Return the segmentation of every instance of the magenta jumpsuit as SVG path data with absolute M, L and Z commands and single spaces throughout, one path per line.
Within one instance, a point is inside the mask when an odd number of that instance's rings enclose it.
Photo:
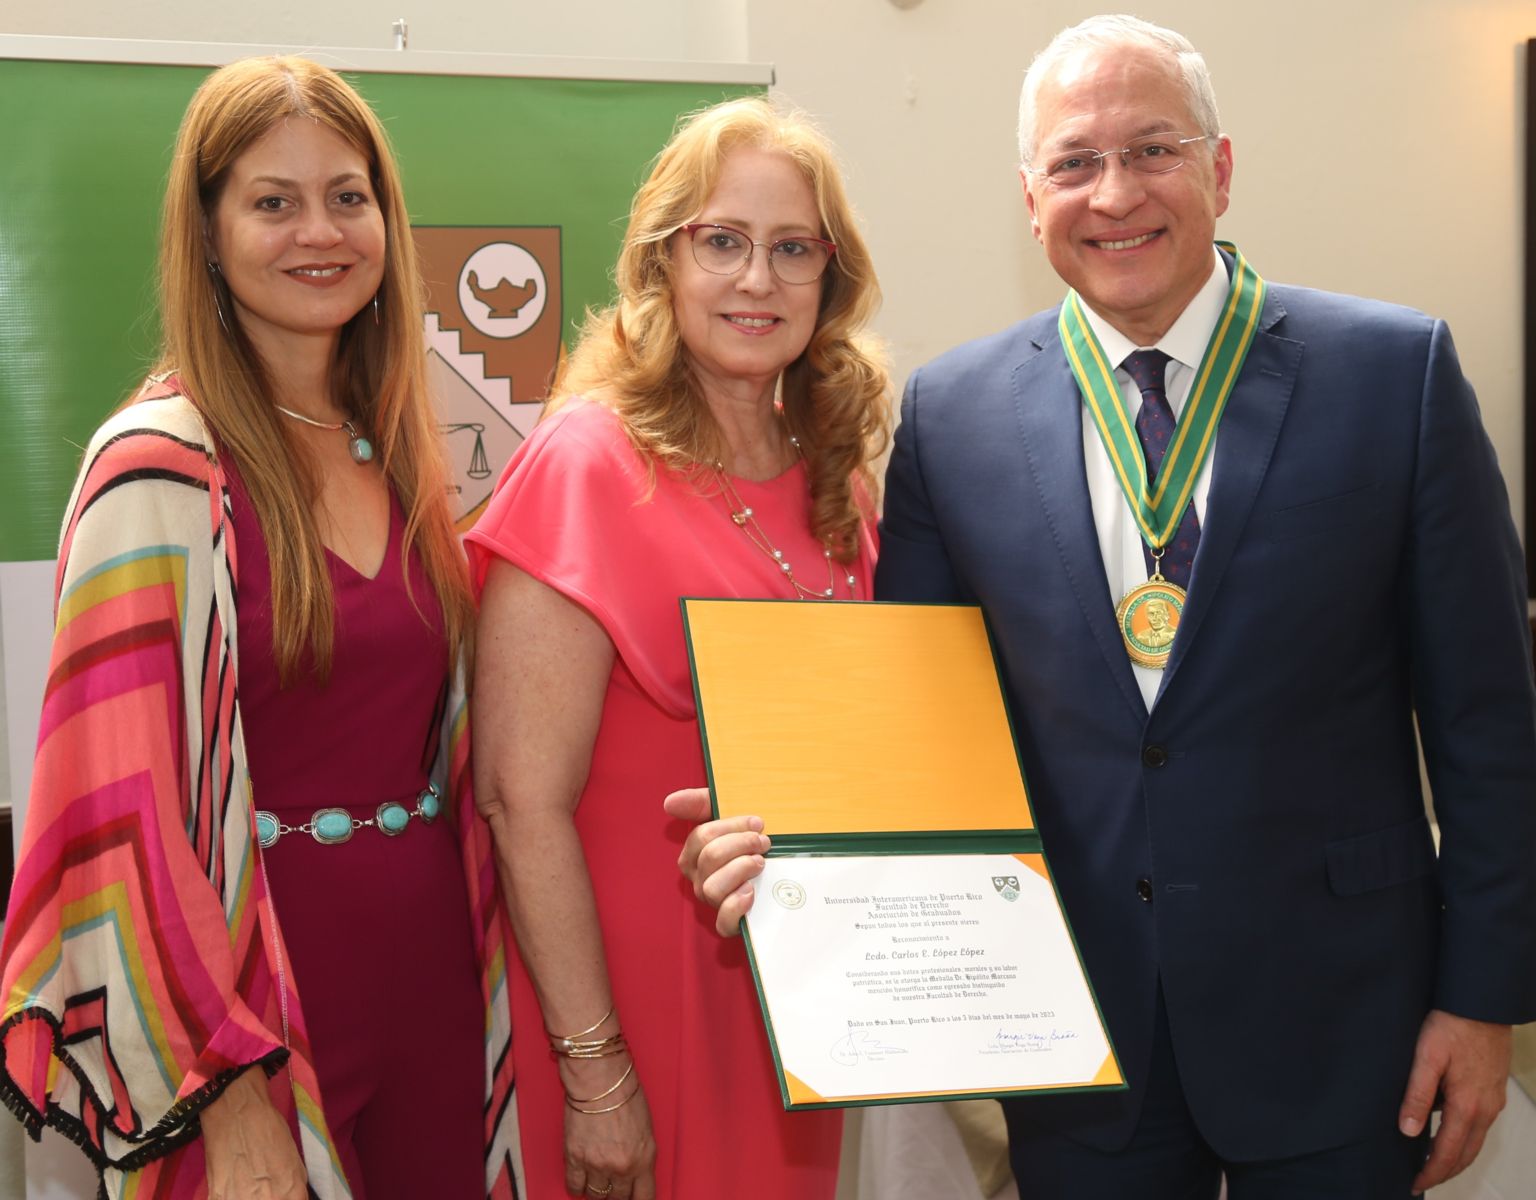
M 262 856 L 310 1035 L 324 1106 L 346 1176 L 359 1200 L 483 1198 L 484 1011 L 458 841 L 445 815 L 430 825 L 413 818 L 399 837 L 362 827 L 343 845 L 321 845 L 305 832 L 287 833 Z M 327 550 L 336 606 L 333 666 L 325 687 L 310 677 L 280 689 L 271 642 L 270 573 L 265 541 L 236 470 L 228 470 L 239 566 L 238 627 L 240 704 L 255 806 L 296 827 L 322 807 L 344 807 L 358 819 L 372 817 L 381 801 L 398 800 L 413 809 L 436 751 L 448 667 L 439 606 L 417 555 L 411 557 L 411 591 L 406 590 L 400 555 L 405 516 L 392 496 L 389 544 L 377 577 L 367 578 Z

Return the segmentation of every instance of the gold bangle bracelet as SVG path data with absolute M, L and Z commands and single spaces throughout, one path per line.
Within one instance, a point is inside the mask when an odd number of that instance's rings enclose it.
M 599 1020 L 587 1028 L 567 1036 L 556 1035 L 546 1031 L 553 1053 L 571 1055 L 585 1048 L 602 1045 L 623 1037 L 622 1032 L 601 1039 L 583 1040 L 602 1026 L 615 1012 L 615 1007 L 611 1005 Z
M 598 1109 L 590 1109 L 582 1108 L 568 1097 L 566 1099 L 566 1105 L 576 1112 L 588 1115 L 600 1115 L 613 1112 L 623 1107 L 635 1098 L 641 1092 L 637 1081 L 635 1086 L 627 1096 L 616 1104 Z
M 610 1007 L 597 1022 L 565 1039 L 546 1030 L 547 1036 L 552 1040 L 573 1040 L 582 1038 L 596 1031 L 610 1017 L 614 1014 L 615 1007 L 611 1005 Z
M 627 1042 L 623 1034 L 619 1033 L 608 1038 L 582 1042 L 574 1042 L 564 1038 L 559 1044 L 551 1043 L 551 1056 L 573 1059 L 600 1058 L 624 1052 L 627 1048 Z
M 599 1051 L 562 1054 L 551 1052 L 551 1057 L 556 1060 L 563 1059 L 570 1061 L 581 1061 L 594 1060 L 626 1053 L 630 1050 L 626 1044 L 622 1043 Z
M 566 1097 L 567 1101 L 573 1104 L 589 1104 L 605 1099 L 614 1093 L 630 1078 L 634 1071 L 634 1064 L 633 1059 L 626 1070 L 609 1088 L 590 1098 L 577 1098 L 572 1096 L 567 1092 Z

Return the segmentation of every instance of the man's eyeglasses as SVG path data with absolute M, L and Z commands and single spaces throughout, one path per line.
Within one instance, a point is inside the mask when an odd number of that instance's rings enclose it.
M 744 232 L 725 225 L 695 223 L 682 226 L 679 231 L 689 237 L 695 262 L 705 271 L 717 275 L 732 275 L 744 268 L 759 245 L 767 248 L 770 270 L 783 283 L 795 285 L 812 283 L 821 277 L 836 251 L 835 243 L 822 239 L 800 235 L 776 239 L 770 243 L 755 242 Z
M 1145 175 L 1163 174 L 1177 169 L 1190 159 L 1192 144 L 1216 141 L 1210 134 L 1181 138 L 1165 133 L 1148 135 L 1134 139 L 1121 149 L 1102 151 L 1086 147 L 1062 151 L 1050 157 L 1043 166 L 1026 168 L 1029 174 L 1041 176 L 1049 186 L 1062 190 L 1076 189 L 1097 182 L 1108 158 L 1118 157 L 1126 169 Z

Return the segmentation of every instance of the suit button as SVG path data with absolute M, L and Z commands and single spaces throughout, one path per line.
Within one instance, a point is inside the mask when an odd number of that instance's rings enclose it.
M 1150 904 L 1153 899 L 1153 889 L 1151 881 L 1145 878 L 1137 880 L 1136 887 L 1137 893 L 1141 900 Z
M 1154 768 L 1160 768 L 1168 762 L 1168 753 L 1163 746 L 1156 744 L 1150 744 L 1143 748 L 1142 758 L 1145 765 Z

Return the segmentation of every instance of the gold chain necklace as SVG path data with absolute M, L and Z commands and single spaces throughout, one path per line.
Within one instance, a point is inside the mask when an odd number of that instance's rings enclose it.
M 837 566 L 829 543 L 823 542 L 823 554 L 828 573 L 826 586 L 823 590 L 808 587 L 796 578 L 791 564 L 767 536 L 756 519 L 753 509 L 742 501 L 725 470 L 722 462 L 717 459 L 712 466 L 731 521 L 743 531 L 751 544 L 777 565 L 798 599 L 826 600 L 834 598 Z M 845 577 L 850 599 L 854 598 L 857 585 L 856 576 L 849 570 Z M 800 447 L 797 438 L 791 436 L 789 440 L 799 457 Z

